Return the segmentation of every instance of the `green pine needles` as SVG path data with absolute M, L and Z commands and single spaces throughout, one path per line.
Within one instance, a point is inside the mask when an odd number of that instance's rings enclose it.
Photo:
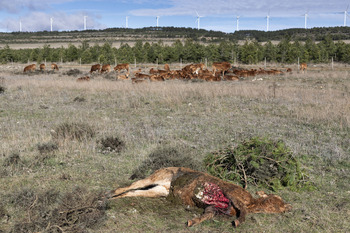
M 289 148 L 280 140 L 274 141 L 265 137 L 255 137 L 245 140 L 240 144 L 235 147 L 231 147 L 209 154 L 204 161 L 208 172 L 213 175 L 225 180 L 233 181 L 240 184 L 246 188 L 248 184 L 258 186 L 263 186 L 275 191 L 284 187 L 288 187 L 292 190 L 308 189 L 313 187 L 310 183 L 305 173 L 301 167 L 300 161 L 294 156 Z

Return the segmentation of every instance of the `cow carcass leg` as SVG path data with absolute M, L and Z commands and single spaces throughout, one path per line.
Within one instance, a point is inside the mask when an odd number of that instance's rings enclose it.
M 210 206 L 206 208 L 204 212 L 200 217 L 194 218 L 192 220 L 188 220 L 187 222 L 187 226 L 190 227 L 198 224 L 206 220 L 208 220 L 214 217 L 215 215 L 215 210 L 213 206 Z

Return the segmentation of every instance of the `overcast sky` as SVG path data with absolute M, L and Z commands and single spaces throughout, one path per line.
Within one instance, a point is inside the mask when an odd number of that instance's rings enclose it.
M 226 32 L 234 32 L 237 28 L 237 16 L 239 16 L 239 30 L 267 30 L 267 17 L 269 13 L 269 31 L 290 28 L 305 28 L 305 13 L 308 13 L 307 22 L 307 28 L 317 27 L 344 26 L 344 12 L 350 2 L 338 0 L 283 0 L 279 1 L 273 0 L 244 0 L 240 1 L 226 0 L 171 0 L 167 1 L 157 0 L 120 0 L 114 1 L 108 0 L 0 0 L 0 32 L 6 32 L 19 31 L 21 21 L 22 31 L 40 31 L 45 30 L 50 31 L 50 18 L 53 18 L 53 30 L 82 30 L 84 26 L 84 16 L 86 16 L 87 29 L 100 29 L 116 27 L 126 27 L 126 16 L 128 16 L 128 28 L 138 28 L 156 26 L 156 16 L 159 16 L 159 26 L 189 27 L 198 28 L 197 13 L 201 16 L 200 21 L 200 28 L 208 30 L 214 30 Z M 346 25 L 350 25 L 350 17 L 348 16 Z

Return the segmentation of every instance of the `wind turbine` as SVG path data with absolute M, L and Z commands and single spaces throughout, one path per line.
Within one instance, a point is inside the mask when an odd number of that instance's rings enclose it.
M 308 14 L 308 10 L 307 10 L 304 15 L 303 15 L 305 19 L 305 23 L 304 28 L 307 29 L 307 18 L 309 17 Z
M 159 20 L 160 16 L 156 16 L 156 26 L 158 29 L 159 25 Z
M 200 16 L 196 10 L 197 17 L 196 21 L 198 24 L 198 31 L 200 28 L 200 18 L 204 16 Z
M 236 17 L 237 21 L 236 31 L 239 31 L 239 20 L 240 16 L 238 16 Z
M 87 16 L 84 16 L 84 30 L 86 30 L 86 20 Z
M 270 15 L 270 11 L 269 11 L 266 17 L 267 23 L 266 29 L 268 30 L 266 30 L 268 33 L 269 29 L 269 21 Z
M 348 12 L 349 4 L 344 12 L 344 28 L 346 26 L 346 22 L 348 14 Z
M 19 26 L 19 31 L 22 32 L 22 23 L 20 19 L 19 25 L 20 27 Z
M 126 16 L 126 28 L 128 28 L 128 20 L 129 16 Z
M 339 12 L 334 12 L 334 14 L 344 14 L 344 24 L 343 25 L 344 27 L 347 26 L 347 17 L 350 15 L 348 13 L 349 5 L 348 5 L 345 11 Z
M 50 19 L 51 29 L 51 33 L 53 30 L 53 17 L 51 17 Z

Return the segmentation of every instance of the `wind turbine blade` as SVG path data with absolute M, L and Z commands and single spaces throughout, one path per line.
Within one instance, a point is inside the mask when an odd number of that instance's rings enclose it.
M 348 4 L 346 9 L 346 13 L 347 12 L 349 8 L 349 4 Z
M 200 17 L 197 11 L 195 10 L 197 16 Z

